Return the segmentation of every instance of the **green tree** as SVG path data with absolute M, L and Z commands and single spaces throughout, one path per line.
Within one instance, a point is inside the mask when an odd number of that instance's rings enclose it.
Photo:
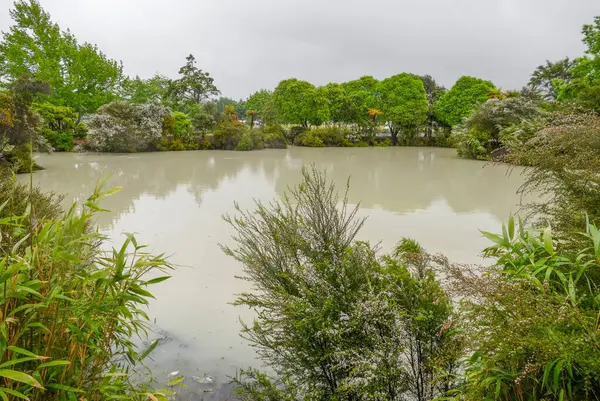
M 176 104 L 183 106 L 191 104 L 198 104 L 207 99 L 220 93 L 214 84 L 214 80 L 207 71 L 205 72 L 196 66 L 197 63 L 194 56 L 191 53 L 186 59 L 186 64 L 179 69 L 180 78 L 172 81 L 169 86 L 167 92 L 167 96 Z
M 309 120 L 310 124 L 315 126 L 319 126 L 326 122 L 329 122 L 331 118 L 330 111 L 330 107 L 331 103 L 328 98 L 326 89 L 323 87 L 319 87 L 312 90 L 309 95 L 309 103 L 310 111 Z
M 49 100 L 57 104 L 71 107 L 77 111 L 79 120 L 83 115 L 93 112 L 101 105 L 115 99 L 123 77 L 121 64 L 110 59 L 94 45 L 86 43 L 80 45 L 69 31 L 63 32 L 56 23 L 51 22 L 50 14 L 44 11 L 37 0 L 21 1 L 16 2 L 10 14 L 14 22 L 9 31 L 3 34 L 3 40 L 0 44 L 0 71 L 5 80 L 13 81 L 24 74 L 50 83 L 52 94 Z
M 255 110 L 256 114 L 261 120 L 265 118 L 265 111 L 268 106 L 268 103 L 271 101 L 273 93 L 270 91 L 263 89 L 261 89 L 248 97 L 245 102 L 247 110 Z
M 576 64 L 576 60 L 570 60 L 568 57 L 555 62 L 546 61 L 546 65 L 541 65 L 536 68 L 531 77 L 528 85 L 534 90 L 540 92 L 544 98 L 551 100 L 556 100 L 559 95 L 561 87 L 570 83 L 573 77 L 573 68 Z
M 308 82 L 299 80 L 295 78 L 280 81 L 273 94 L 273 99 L 275 108 L 278 116 L 283 123 L 291 124 L 295 124 L 307 127 L 313 114 L 313 105 L 312 100 L 315 87 Z
M 71 151 L 74 145 L 73 140 L 77 134 L 76 127 L 77 114 L 74 109 L 64 106 L 57 106 L 48 102 L 34 104 L 35 111 L 42 117 L 44 125 L 41 131 L 42 135 L 56 151 Z
M 136 104 L 141 104 L 153 102 L 160 102 L 164 101 L 171 81 L 169 78 L 159 74 L 156 74 L 152 77 L 144 80 L 137 76 L 132 79 L 126 79 L 123 84 L 124 98 L 130 102 Z
M 467 76 L 462 76 L 454 85 L 451 89 L 442 96 L 436 104 L 435 111 L 437 116 L 441 122 L 449 126 L 454 126 L 462 122 L 463 118 L 468 117 L 476 106 L 488 100 L 488 93 L 495 89 L 494 85 L 490 81 L 486 81 L 478 78 Z
M 403 137 L 405 141 L 410 141 L 418 129 L 426 121 L 428 109 L 428 104 L 427 97 L 422 80 L 417 76 L 406 73 L 402 73 L 383 80 L 378 85 L 378 92 L 380 96 L 381 111 L 383 112 L 392 136 L 392 142 L 398 145 L 398 133 L 402 133 Z
M 345 89 L 341 84 L 335 83 L 330 83 L 322 88 L 323 93 L 329 104 L 329 110 L 330 118 L 334 123 L 338 123 L 346 122 L 348 118 L 347 115 L 348 97 Z

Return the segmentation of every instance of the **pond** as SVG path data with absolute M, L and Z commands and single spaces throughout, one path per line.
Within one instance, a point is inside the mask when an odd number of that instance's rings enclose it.
M 97 222 L 117 246 L 127 232 L 137 232 L 138 242 L 149 244 L 152 251 L 172 255 L 170 260 L 178 266 L 173 278 L 153 288 L 157 300 L 151 303 L 150 314 L 164 343 L 155 350 L 151 364 L 157 376 L 165 378 L 174 371 L 200 382 L 200 388 L 217 394 L 220 388 L 239 367 L 259 366 L 253 351 L 239 336 L 239 319 L 252 320 L 252 312 L 230 305 L 236 294 L 248 289 L 248 283 L 235 278 L 241 273 L 241 266 L 223 254 L 218 245 L 231 243 L 232 229 L 222 221 L 221 215 L 234 212 L 233 204 L 236 200 L 243 209 L 252 208 L 255 200 L 270 201 L 300 180 L 302 166 L 312 162 L 320 169 L 325 169 L 341 191 L 350 177 L 349 201 L 354 204 L 360 202 L 360 215 L 369 217 L 359 237 L 380 244 L 381 251 L 388 251 L 404 236 L 415 238 L 430 252 L 446 254 L 453 262 L 480 263 L 479 252 L 488 244 L 478 230 L 498 231 L 502 220 L 519 210 L 519 196 L 516 192 L 523 180 L 518 169 L 509 172 L 508 167 L 458 158 L 454 149 L 391 147 L 386 148 L 296 148 L 250 152 L 204 151 L 120 155 L 59 153 L 38 156 L 36 161 L 47 169 L 34 174 L 34 181 L 44 189 L 66 194 L 65 205 L 85 198 L 91 193 L 98 178 L 110 174 L 109 186 L 124 186 L 121 191 L 105 199 L 101 205 L 110 211 L 99 216 Z

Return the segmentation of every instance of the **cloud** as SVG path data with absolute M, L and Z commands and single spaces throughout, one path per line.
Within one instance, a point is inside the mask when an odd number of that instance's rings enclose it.
M 489 79 L 504 89 L 519 88 L 525 84 L 532 70 L 547 59 L 554 60 L 567 56 L 576 57 L 582 53 L 581 26 L 600 14 L 600 1 L 591 0 L 557 0 L 252 0 L 231 0 L 227 2 L 216 0 L 41 0 L 43 6 L 64 29 L 69 28 L 80 40 L 96 43 L 109 56 L 123 61 L 127 74 L 147 77 L 156 72 L 175 77 L 187 54 L 194 53 L 202 69 L 210 72 L 224 95 L 240 99 L 261 88 L 273 88 L 279 80 L 293 76 L 318 85 L 333 81 L 340 82 L 371 74 L 379 79 L 402 72 L 431 75 L 444 85 L 451 86 L 458 77 L 467 74 Z M 11 23 L 7 12 L 11 2 L 1 0 L 0 28 L 5 31 Z

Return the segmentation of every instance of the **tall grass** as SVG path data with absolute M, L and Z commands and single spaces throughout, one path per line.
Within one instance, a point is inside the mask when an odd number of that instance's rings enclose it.
M 15 232 L 21 238 L 8 249 L 0 247 L 0 399 L 59 400 L 99 400 L 114 399 L 137 400 L 165 400 L 165 393 L 147 391 L 145 387 L 135 376 L 133 370 L 156 346 L 156 342 L 143 352 L 135 346 L 136 338 L 147 336 L 149 320 L 145 308 L 152 296 L 147 287 L 169 278 L 168 271 L 172 268 L 162 255 L 154 256 L 146 252 L 144 245 L 139 245 L 133 235 L 128 235 L 120 248 L 107 252 L 100 247 L 106 237 L 94 230 L 92 220 L 95 214 L 103 211 L 97 203 L 104 197 L 116 192 L 118 188 L 105 191 L 101 182 L 90 197 L 80 205 L 75 205 L 63 216 L 48 218 L 36 216 L 30 204 L 22 215 L 9 215 L 0 219 L 0 237 L 15 238 Z M 0 212 L 10 204 L 9 198 L 0 207 Z

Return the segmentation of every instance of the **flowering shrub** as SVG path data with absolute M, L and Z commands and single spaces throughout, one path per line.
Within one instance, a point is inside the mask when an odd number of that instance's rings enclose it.
M 153 150 L 162 135 L 164 118 L 171 112 L 167 108 L 159 104 L 151 103 L 140 105 L 136 105 L 121 101 L 115 101 L 101 107 L 96 114 L 91 117 L 87 124 L 89 130 L 88 135 L 88 144 L 91 149 L 102 152 L 133 152 Z

